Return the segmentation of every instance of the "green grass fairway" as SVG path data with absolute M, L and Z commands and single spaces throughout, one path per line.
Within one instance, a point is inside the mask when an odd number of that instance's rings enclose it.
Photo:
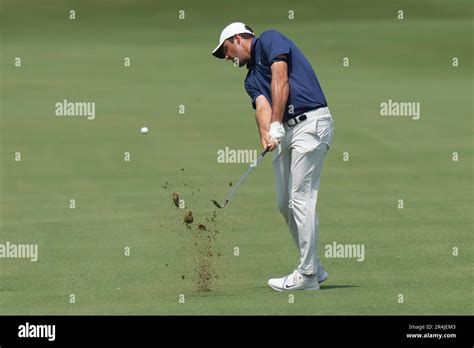
M 267 314 L 271 315 L 474 314 L 473 219 L 473 4 L 471 0 L 335 1 L 265 1 L 117 0 L 111 1 L 1 0 L 0 191 L 0 244 L 38 244 L 39 256 L 37 263 L 24 258 L 0 258 L 0 314 L 120 314 Z M 218 149 L 258 149 L 260 145 L 250 101 L 242 85 L 246 72 L 210 55 L 224 26 L 235 20 L 245 21 L 259 34 L 266 29 L 277 29 L 294 40 L 314 66 L 335 120 L 335 139 L 324 166 L 318 203 L 320 222 L 320 255 L 330 277 L 317 292 L 276 293 L 266 286 L 268 278 L 290 273 L 298 263 L 298 254 L 277 208 L 270 156 L 248 178 L 233 202 L 213 218 L 212 199 L 222 200 L 249 165 L 217 163 Z M 380 104 L 389 100 L 421 104 L 421 118 L 380 116 Z M 55 104 L 64 101 L 96 103 L 96 118 L 55 116 Z M 324 257 L 324 245 L 335 243 L 365 245 L 365 259 Z M 210 271 L 210 291 L 199 291 L 199 275 Z M 184 198 L 186 209 L 176 209 L 170 196 L 176 191 Z M 182 222 L 186 210 L 192 210 L 195 222 L 189 228 Z M 140 135 L 142 125 L 150 128 L 149 135 Z M 77 12 L 75 20 L 68 19 L 71 8 Z M 397 19 L 399 9 L 404 10 L 404 20 Z M 130 67 L 124 67 L 124 57 L 130 57 Z M 198 230 L 198 224 L 206 224 L 208 231 Z M 15 58 L 21 58 L 21 67 L 15 67 Z M 349 66 L 343 67 L 343 57 L 349 58 Z M 184 9 L 185 20 L 177 18 Z M 131 161 L 123 160 L 127 151 Z

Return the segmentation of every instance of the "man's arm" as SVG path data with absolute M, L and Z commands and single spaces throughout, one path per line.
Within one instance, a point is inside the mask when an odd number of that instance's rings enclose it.
M 263 148 L 267 149 L 266 148 L 270 146 L 270 150 L 273 150 L 277 145 L 275 142 L 271 143 L 270 140 L 269 131 L 270 123 L 272 115 L 272 109 L 267 99 L 262 95 L 261 95 L 256 98 L 255 102 L 256 106 L 256 120 L 260 136 L 260 140 Z
M 285 59 L 285 56 L 279 56 L 282 60 L 277 61 L 273 63 L 271 67 L 272 75 L 271 85 L 272 103 L 271 110 L 272 108 L 271 123 L 276 122 L 282 123 L 283 118 L 285 109 L 288 99 L 289 94 L 288 71 L 287 63 L 282 59 Z

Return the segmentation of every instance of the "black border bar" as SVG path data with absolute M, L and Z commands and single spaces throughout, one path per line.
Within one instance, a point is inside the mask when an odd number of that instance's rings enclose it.
M 232 344 L 284 344 L 292 346 L 299 343 L 315 345 L 323 344 L 327 345 L 337 344 L 352 345 L 356 344 L 423 345 L 463 345 L 472 347 L 473 339 L 472 330 L 474 326 L 472 316 L 0 316 L 0 347 L 5 348 L 21 345 L 48 346 L 71 344 L 130 345 L 136 346 L 142 344 L 164 344 L 168 345 L 187 344 L 225 345 Z M 37 325 L 55 325 L 55 340 L 51 342 L 46 338 L 19 338 L 19 326 L 28 323 Z M 434 338 L 432 334 L 448 334 L 452 337 Z M 408 338 L 406 334 L 417 334 L 426 335 L 418 338 Z

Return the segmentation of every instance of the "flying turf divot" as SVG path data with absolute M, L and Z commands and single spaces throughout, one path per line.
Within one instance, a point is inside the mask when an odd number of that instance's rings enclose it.
M 213 265 L 214 257 L 219 257 L 222 255 L 215 251 L 215 242 L 219 232 L 216 228 L 216 212 L 214 211 L 211 218 L 206 217 L 207 225 L 201 224 L 198 225 L 198 233 L 194 234 L 195 239 L 195 243 L 194 243 L 198 250 L 198 256 L 196 261 L 198 277 L 197 287 L 198 291 L 211 291 L 211 284 L 213 279 L 218 279 L 219 277 Z
M 198 292 L 206 292 L 211 290 L 212 281 L 219 278 L 214 266 L 215 257 L 221 257 L 220 253 L 215 251 L 215 242 L 219 233 L 217 229 L 216 222 L 217 212 L 214 210 L 211 217 L 204 217 L 204 221 L 200 221 L 200 223 L 195 224 L 196 219 L 193 214 L 193 211 L 189 209 L 185 211 L 182 221 L 188 231 L 191 231 L 194 239 L 193 244 L 197 252 L 195 260 L 197 278 L 195 286 Z M 171 196 L 173 204 L 179 210 L 181 197 L 178 192 L 173 192 Z M 170 186 L 168 182 L 162 188 L 166 189 Z M 181 279 L 185 279 L 184 274 Z

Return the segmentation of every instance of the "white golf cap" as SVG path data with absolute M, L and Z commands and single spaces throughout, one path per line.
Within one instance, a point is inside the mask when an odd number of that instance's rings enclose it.
M 248 26 L 243 23 L 239 22 L 234 22 L 225 27 L 222 31 L 220 37 L 218 46 L 211 53 L 216 57 L 220 59 L 225 58 L 224 53 L 222 51 L 222 46 L 225 40 L 234 36 L 238 34 L 246 33 L 254 35 L 254 32 Z

